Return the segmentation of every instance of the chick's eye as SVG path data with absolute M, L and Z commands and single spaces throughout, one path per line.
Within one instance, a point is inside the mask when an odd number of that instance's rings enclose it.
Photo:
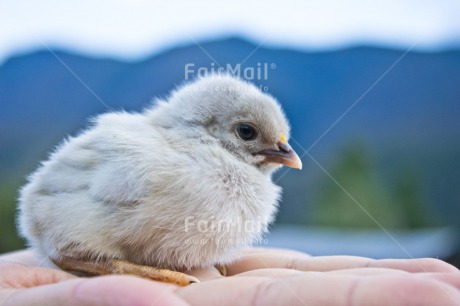
M 247 141 L 255 139 L 257 135 L 256 131 L 254 127 L 248 124 L 240 124 L 237 128 L 238 135 L 244 140 Z

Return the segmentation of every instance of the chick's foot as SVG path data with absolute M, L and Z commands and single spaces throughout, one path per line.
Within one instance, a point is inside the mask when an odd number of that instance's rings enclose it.
M 51 259 L 54 264 L 63 270 L 70 272 L 77 272 L 92 275 L 123 274 L 134 275 L 153 280 L 162 282 L 173 283 L 180 286 L 186 286 L 193 283 L 199 283 L 198 279 L 183 273 L 166 269 L 161 269 L 149 266 L 138 265 L 128 261 L 115 259 L 89 261 L 65 256 L 58 259 Z

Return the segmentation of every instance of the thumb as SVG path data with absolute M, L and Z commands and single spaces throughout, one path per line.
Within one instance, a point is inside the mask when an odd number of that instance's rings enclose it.
M 102 306 L 107 305 L 170 305 L 179 306 L 188 305 L 187 303 L 175 295 L 174 291 L 177 287 L 173 285 L 165 284 L 130 276 L 112 276 L 101 276 L 103 277 L 73 279 L 51 284 L 24 289 L 14 291 L 4 302 L 5 306 L 13 305 L 17 306 L 26 305 L 100 305 Z

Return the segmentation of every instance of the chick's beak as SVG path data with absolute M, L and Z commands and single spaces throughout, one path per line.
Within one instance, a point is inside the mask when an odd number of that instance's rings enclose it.
M 262 150 L 256 153 L 256 155 L 265 155 L 265 161 L 275 163 L 281 164 L 293 168 L 298 169 L 302 169 L 302 162 L 297 154 L 291 147 L 288 143 L 284 135 L 282 133 L 277 143 L 279 150 L 274 150 L 268 149 Z

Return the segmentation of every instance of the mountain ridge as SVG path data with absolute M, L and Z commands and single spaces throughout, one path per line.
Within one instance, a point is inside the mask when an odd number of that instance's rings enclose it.
M 426 186 L 433 203 L 441 203 L 442 210 L 451 215 L 460 212 L 456 204 L 460 196 L 452 185 L 460 182 L 460 175 L 455 168 L 460 163 L 455 156 L 460 152 L 460 130 L 458 121 L 460 110 L 460 51 L 428 52 L 411 52 L 362 46 L 327 52 L 304 52 L 296 50 L 261 46 L 244 63 L 243 67 L 256 67 L 258 63 L 276 64 L 276 68 L 269 71 L 268 80 L 255 80 L 255 85 L 268 87 L 268 92 L 277 98 L 283 106 L 293 127 L 293 137 L 305 148 L 311 147 L 349 107 L 354 106 L 310 152 L 322 163 L 327 164 L 338 157 L 342 145 L 359 138 L 370 148 L 382 168 L 389 163 L 393 169 L 408 161 L 415 163 L 429 182 L 439 180 L 439 184 L 450 186 L 444 193 L 448 196 L 439 195 L 438 185 Z M 228 64 L 235 65 L 250 55 L 257 46 L 238 37 L 173 48 L 136 62 L 86 57 L 56 50 L 57 58 L 47 50 L 17 56 L 5 61 L 0 67 L 0 164 L 3 174 L 0 180 L 21 179 L 35 168 L 39 160 L 68 134 L 74 135 L 84 128 L 89 117 L 108 111 L 104 103 L 116 110 L 139 111 L 157 97 L 165 97 L 171 89 L 184 82 L 184 68 L 187 63 L 194 63 L 196 67 L 211 67 L 212 60 L 208 54 L 222 65 Z M 298 182 L 293 188 L 283 181 L 295 208 L 291 211 L 301 210 L 303 200 L 291 196 L 305 188 Z M 285 182 L 299 178 L 299 174 L 290 174 Z M 314 172 L 313 165 L 307 165 L 308 170 Z M 64 66 L 60 60 L 66 64 L 73 72 Z M 97 97 L 87 89 L 93 90 Z

